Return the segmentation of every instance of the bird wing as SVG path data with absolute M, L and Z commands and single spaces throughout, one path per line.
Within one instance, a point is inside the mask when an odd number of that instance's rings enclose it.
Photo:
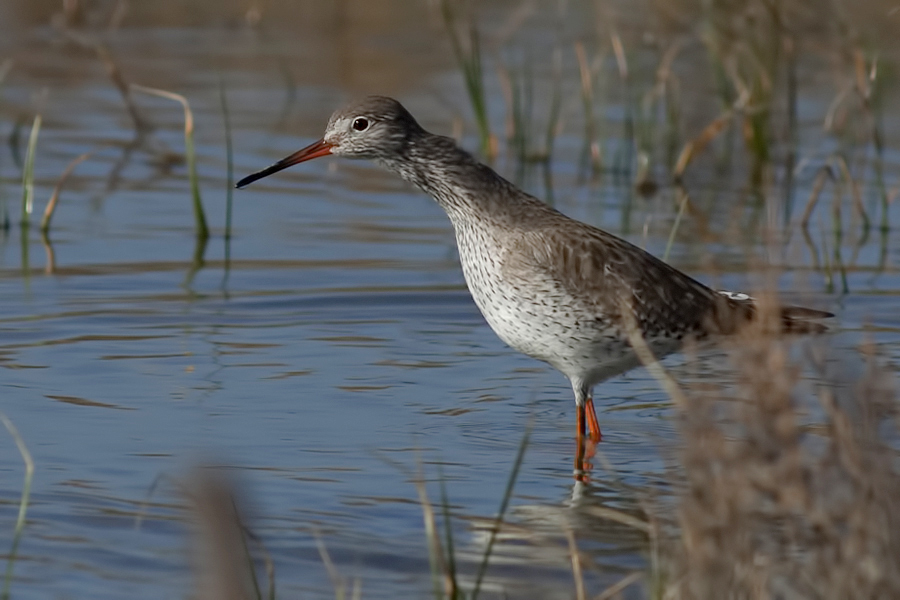
M 595 314 L 615 325 L 623 325 L 623 307 L 629 307 L 632 316 L 645 336 L 672 335 L 694 332 L 729 332 L 752 317 L 752 304 L 733 300 L 716 292 L 638 247 L 609 233 L 560 215 L 560 217 L 538 228 L 522 231 L 508 255 L 510 268 L 555 282 L 564 293 L 590 306 Z

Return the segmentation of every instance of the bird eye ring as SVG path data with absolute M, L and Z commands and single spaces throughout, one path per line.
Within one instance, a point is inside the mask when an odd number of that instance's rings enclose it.
M 361 117 L 355 118 L 352 124 L 352 128 L 357 131 L 363 131 L 367 129 L 369 125 L 369 121 L 365 118 Z

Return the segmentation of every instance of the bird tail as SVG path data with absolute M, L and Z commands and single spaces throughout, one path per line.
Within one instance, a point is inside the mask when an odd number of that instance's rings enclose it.
M 823 333 L 827 331 L 828 327 L 819 321 L 835 316 L 834 314 L 826 311 L 795 306 L 785 306 L 780 308 L 780 317 L 784 333 L 795 333 L 799 334 L 818 333 Z
M 746 294 L 720 290 L 716 290 L 720 295 L 725 297 L 731 308 L 746 321 L 761 321 L 764 327 L 777 329 L 781 333 L 798 334 L 823 333 L 827 331 L 828 327 L 820 321 L 834 316 L 834 313 L 798 306 L 780 306 L 772 304 L 771 298 L 766 298 L 770 302 L 762 301 Z

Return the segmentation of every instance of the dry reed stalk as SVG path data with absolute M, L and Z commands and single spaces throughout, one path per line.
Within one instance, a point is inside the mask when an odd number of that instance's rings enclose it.
M 801 228 L 807 230 L 811 216 L 817 204 L 826 181 L 835 181 L 834 173 L 829 165 L 824 165 L 818 172 L 802 215 L 800 220 Z
M 455 597 L 446 592 L 455 592 L 455 585 L 449 586 L 450 581 L 455 582 L 455 577 L 448 574 L 447 565 L 444 558 L 434 510 L 427 493 L 424 479 L 420 473 L 415 482 L 417 492 L 422 509 L 425 532 L 428 548 L 428 555 L 433 579 L 435 598 L 441 598 L 445 593 L 451 598 Z M 445 583 L 443 591 L 440 581 L 443 577 Z
M 840 598 L 850 600 L 899 597 L 900 588 L 900 478 L 891 441 L 897 436 L 897 398 L 886 374 L 873 364 L 850 391 L 837 398 L 835 382 L 822 382 L 814 399 L 799 388 L 801 365 L 791 354 L 791 340 L 769 334 L 770 323 L 779 318 L 776 303 L 762 296 L 760 325 L 752 325 L 727 344 L 739 376 L 736 395 L 727 399 L 698 389 L 685 395 L 688 403 L 682 420 L 684 477 L 677 519 L 681 534 L 666 550 L 668 583 L 663 597 L 681 600 L 716 598 Z
M 740 94 L 738 98 L 731 107 L 720 115 L 706 126 L 699 135 L 685 144 L 679 156 L 673 169 L 673 179 L 677 182 L 681 181 L 687 167 L 696 155 L 702 151 L 725 130 L 735 115 L 744 109 L 749 98 L 749 94 L 745 92 Z
M 91 157 L 99 150 L 99 148 L 80 155 L 71 161 L 58 180 L 43 213 L 40 227 L 42 232 L 48 233 L 54 213 L 57 206 L 62 187 L 74 171 L 75 167 Z
M 599 143 L 596 137 L 596 127 L 593 110 L 594 100 L 594 89 L 592 72 L 582 42 L 575 42 L 575 52 L 578 64 L 585 126 L 585 137 L 590 153 L 591 170 L 595 173 L 599 172 L 602 167 L 602 155 Z
M 193 115 L 188 100 L 182 95 L 164 90 L 144 86 L 132 83 L 131 89 L 175 101 L 182 105 L 184 112 L 185 157 L 187 162 L 192 200 L 192 205 L 195 221 L 195 228 L 198 239 L 205 240 L 210 236 L 200 195 L 199 180 L 196 168 L 196 160 L 193 137 L 194 131 L 194 124 Z
M 641 572 L 634 572 L 622 578 L 619 582 L 614 584 L 596 596 L 593 600 L 610 600 L 618 596 L 627 588 L 633 584 L 641 580 L 645 575 Z
M 581 565 L 581 560 L 574 533 L 570 527 L 566 526 L 564 532 L 567 540 L 572 567 L 572 571 L 575 585 L 575 594 L 576 600 L 586 600 L 586 595 L 584 583 L 584 578 Z

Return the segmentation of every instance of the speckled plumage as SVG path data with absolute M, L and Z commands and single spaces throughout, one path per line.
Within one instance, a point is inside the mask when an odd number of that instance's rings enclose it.
M 684 337 L 731 332 L 755 314 L 752 299 L 716 292 L 639 248 L 600 229 L 568 217 L 511 184 L 447 138 L 426 132 L 398 101 L 384 97 L 369 97 L 339 110 L 329 120 L 324 139 L 260 173 L 259 177 L 309 158 L 311 148 L 320 156 L 324 147 L 337 156 L 373 159 L 433 197 L 448 215 L 454 228 L 465 280 L 478 307 L 496 334 L 514 349 L 549 363 L 570 379 L 578 406 L 583 407 L 595 384 L 639 363 L 628 342 L 627 327 L 634 322 L 657 355 L 676 350 Z M 802 316 L 821 317 L 828 314 L 809 311 Z M 789 314 L 784 315 L 785 324 L 795 323 Z M 242 181 L 239 186 L 259 178 L 255 175 Z M 622 310 L 632 313 L 627 320 Z

